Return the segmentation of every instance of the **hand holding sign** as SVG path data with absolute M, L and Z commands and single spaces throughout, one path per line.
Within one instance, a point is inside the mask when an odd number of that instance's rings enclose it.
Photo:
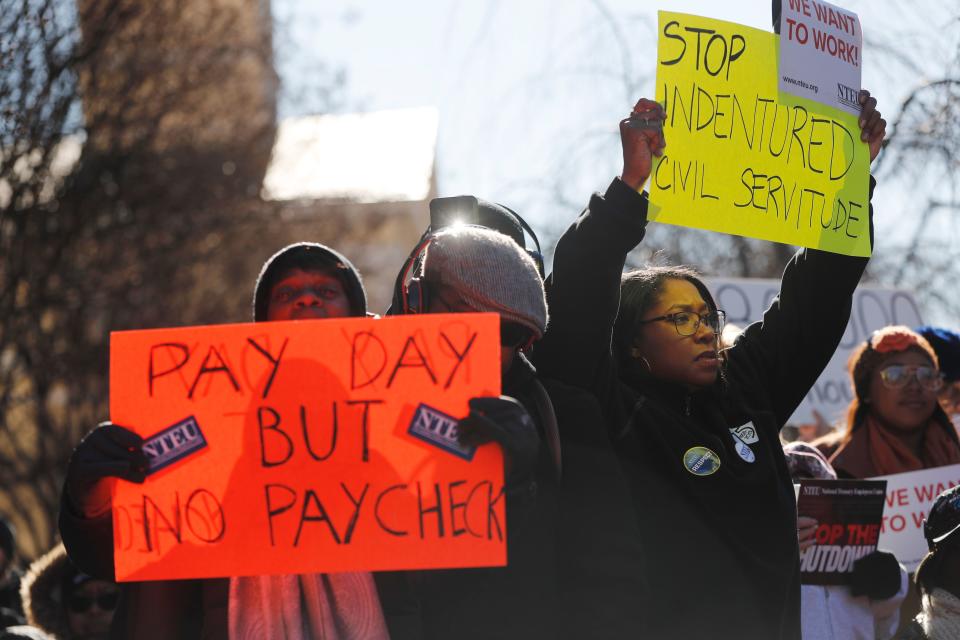
M 894 554 L 879 550 L 862 557 L 854 562 L 853 570 L 850 576 L 850 588 L 853 596 L 865 595 L 874 600 L 884 600 L 892 597 L 900 591 L 902 570 Z
M 663 132 L 663 122 L 666 116 L 662 106 L 656 102 L 642 97 L 634 107 L 629 118 L 620 121 L 620 131 L 624 160 L 624 166 L 621 178 L 627 185 L 634 189 L 640 189 L 647 179 L 651 171 L 654 156 L 660 157 L 666 144 Z
M 529 477 L 535 468 L 539 449 L 539 437 L 533 422 L 523 405 L 513 398 L 507 396 L 474 398 L 469 401 L 470 413 L 458 423 L 459 439 L 461 443 L 474 446 L 492 442 L 498 442 L 503 449 L 505 469 L 509 484 Z
M 877 103 L 875 98 L 871 97 L 870 92 L 866 90 L 861 90 L 858 97 L 858 101 L 862 106 L 858 121 L 861 131 L 861 140 L 868 143 L 870 152 L 870 161 L 875 160 L 881 148 L 885 135 L 886 122 L 881 116 L 880 112 L 876 110 Z
M 125 428 L 105 421 L 99 425 L 86 436 L 75 449 L 69 461 L 66 482 L 66 493 L 72 507 L 81 514 L 90 517 L 106 512 L 110 506 L 110 488 L 106 478 L 118 478 L 141 484 L 145 478 L 147 459 L 142 449 L 143 440 L 140 436 Z
M 806 516 L 798 516 L 798 537 L 799 547 L 801 552 L 815 544 L 815 534 L 819 523 L 816 519 Z

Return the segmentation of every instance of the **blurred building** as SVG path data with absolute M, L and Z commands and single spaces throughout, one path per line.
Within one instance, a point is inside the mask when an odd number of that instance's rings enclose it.
M 363 273 L 372 311 L 383 312 L 389 301 L 395 275 L 428 222 L 428 201 L 436 195 L 434 171 L 438 116 L 433 108 L 295 118 L 277 123 L 278 80 L 272 61 L 270 6 L 266 0 L 75 0 L 81 35 L 78 76 L 84 133 L 58 142 L 39 198 L 48 209 L 51 230 L 62 217 L 78 229 L 54 269 L 48 302 L 39 302 L 24 338 L 38 345 L 27 359 L 0 347 L 0 373 L 11 372 L 10 401 L 0 405 L 0 458 L 15 460 L 0 491 L 0 514 L 11 518 L 20 530 L 18 545 L 24 557 L 32 559 L 52 545 L 56 537 L 56 513 L 67 456 L 85 432 L 107 416 L 109 331 L 250 321 L 254 282 L 264 261 L 282 246 L 295 241 L 322 242 L 346 254 Z M 10 203 L 12 189 L 0 181 L 0 204 Z M 38 265 L 47 258 L 37 250 Z
M 180 247 L 181 264 L 169 282 L 167 297 L 178 302 L 164 316 L 150 320 L 154 327 L 250 321 L 253 286 L 262 264 L 281 247 L 300 240 L 328 244 L 348 257 L 361 272 L 367 291 L 370 311 L 382 314 L 389 304 L 396 274 L 429 222 L 429 200 L 437 195 L 434 171 L 439 112 L 433 108 L 416 108 L 357 114 L 307 116 L 281 121 L 259 195 L 232 200 L 230 214 L 224 223 L 205 227 Z
M 269 0 L 213 0 L 201 3 L 185 0 L 78 0 L 78 14 L 84 37 L 97 46 L 81 74 L 84 119 L 96 123 L 82 153 L 121 160 L 126 182 L 145 186 L 138 198 L 166 202 L 173 226 L 183 219 L 196 219 L 197 232 L 179 243 L 178 272 L 171 279 L 171 290 L 185 298 L 175 314 L 145 319 L 162 325 L 247 321 L 247 298 L 262 262 L 281 246 L 301 239 L 329 244 L 349 257 L 365 276 L 372 311 L 383 311 L 388 303 L 394 275 L 427 224 L 429 199 L 435 196 L 434 169 L 438 116 L 433 107 L 362 114 L 308 116 L 276 122 L 278 79 L 272 64 L 272 24 Z M 226 224 L 202 224 L 212 213 L 221 219 L 227 210 Z
M 280 123 L 271 161 L 264 181 L 263 198 L 277 206 L 277 242 L 314 239 L 332 245 L 353 261 L 363 274 L 372 311 L 383 312 L 389 303 L 396 274 L 428 223 L 428 202 L 437 195 L 434 168 L 439 115 L 435 108 L 414 108 L 358 114 L 315 116 L 288 119 Z
M 176 168 L 189 164 L 192 175 L 209 182 L 210 190 L 220 185 L 254 194 L 267 166 L 274 136 L 279 79 L 273 67 L 271 13 L 269 0 L 151 0 L 77 0 L 78 18 L 85 45 L 91 48 L 80 74 L 84 118 L 90 133 L 84 153 L 123 158 L 145 174 L 177 173 Z

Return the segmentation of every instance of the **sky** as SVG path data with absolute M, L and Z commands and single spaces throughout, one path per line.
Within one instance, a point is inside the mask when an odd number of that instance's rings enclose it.
M 548 236 L 559 234 L 586 203 L 591 192 L 603 189 L 622 168 L 617 124 L 639 97 L 653 95 L 656 48 L 656 13 L 658 9 L 698 14 L 771 31 L 769 0 L 715 2 L 676 0 L 653 3 L 640 0 L 528 0 L 509 2 L 494 0 L 410 0 L 406 2 L 331 0 L 273 0 L 277 67 L 284 87 L 280 117 L 325 111 L 348 112 L 428 106 L 438 107 L 440 118 L 437 154 L 438 195 L 472 194 L 511 205 Z M 877 97 L 880 110 L 897 102 L 926 71 L 888 61 L 874 44 L 890 42 L 923 54 L 934 76 L 945 59 L 938 37 L 949 25 L 950 4 L 850 0 L 842 6 L 858 13 L 866 39 L 863 84 Z M 874 196 L 892 204 L 875 218 L 896 238 L 909 233 L 910 220 L 901 214 L 911 198 L 907 188 L 883 181 Z M 335 91 L 311 91 L 314 86 L 326 87 L 341 78 Z
M 438 183 L 441 195 L 469 193 L 501 200 L 528 200 L 548 172 L 558 170 L 557 152 L 587 132 L 605 136 L 607 175 L 589 177 L 582 200 L 618 172 L 619 144 L 615 135 L 617 123 L 644 90 L 650 93 L 655 49 L 655 11 L 637 2 L 604 3 L 527 0 L 523 2 L 473 1 L 353 2 L 336 0 L 321 3 L 280 0 L 272 4 L 278 27 L 279 71 L 286 86 L 330 76 L 329 69 L 343 69 L 347 81 L 336 108 L 343 111 L 388 109 L 431 105 L 439 108 Z M 744 3 L 718 16 L 765 29 L 769 22 L 769 6 L 757 13 Z M 281 116 L 298 114 L 313 107 L 308 100 L 281 104 Z M 670 9 L 695 13 L 704 12 L 704 2 L 674 2 Z M 310 58 L 328 67 L 320 74 L 313 74 L 303 59 Z M 637 90 L 630 93 L 624 85 L 624 73 Z

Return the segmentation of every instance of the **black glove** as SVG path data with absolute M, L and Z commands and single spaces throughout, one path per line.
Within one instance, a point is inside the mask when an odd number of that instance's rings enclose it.
M 883 600 L 891 598 L 899 592 L 901 584 L 901 568 L 896 558 L 892 553 L 881 551 L 875 551 L 862 557 L 854 562 L 853 569 L 849 577 L 849 586 L 853 596 L 865 595 L 872 600 Z
M 103 422 L 84 437 L 71 455 L 68 465 L 65 486 L 67 496 L 75 510 L 83 513 L 97 482 L 107 477 L 115 477 L 137 483 L 144 482 L 148 461 L 142 449 L 143 440 L 140 436 L 125 428 L 108 422 Z
M 458 423 L 459 441 L 465 445 L 477 445 L 493 442 L 499 443 L 503 449 L 507 485 L 527 480 L 535 471 L 539 450 L 539 437 L 535 424 L 524 406 L 513 398 L 506 396 L 497 397 L 477 397 L 469 401 L 470 413 Z

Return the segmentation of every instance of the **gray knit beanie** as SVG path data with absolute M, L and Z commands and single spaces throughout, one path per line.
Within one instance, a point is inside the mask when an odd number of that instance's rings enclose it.
M 498 232 L 477 226 L 450 227 L 438 233 L 427 247 L 422 273 L 425 280 L 432 285 L 438 285 L 455 292 L 466 307 L 479 312 L 498 312 L 504 322 L 512 322 L 528 328 L 537 340 L 542 337 L 547 325 L 547 308 L 543 283 L 533 259 L 511 238 Z

